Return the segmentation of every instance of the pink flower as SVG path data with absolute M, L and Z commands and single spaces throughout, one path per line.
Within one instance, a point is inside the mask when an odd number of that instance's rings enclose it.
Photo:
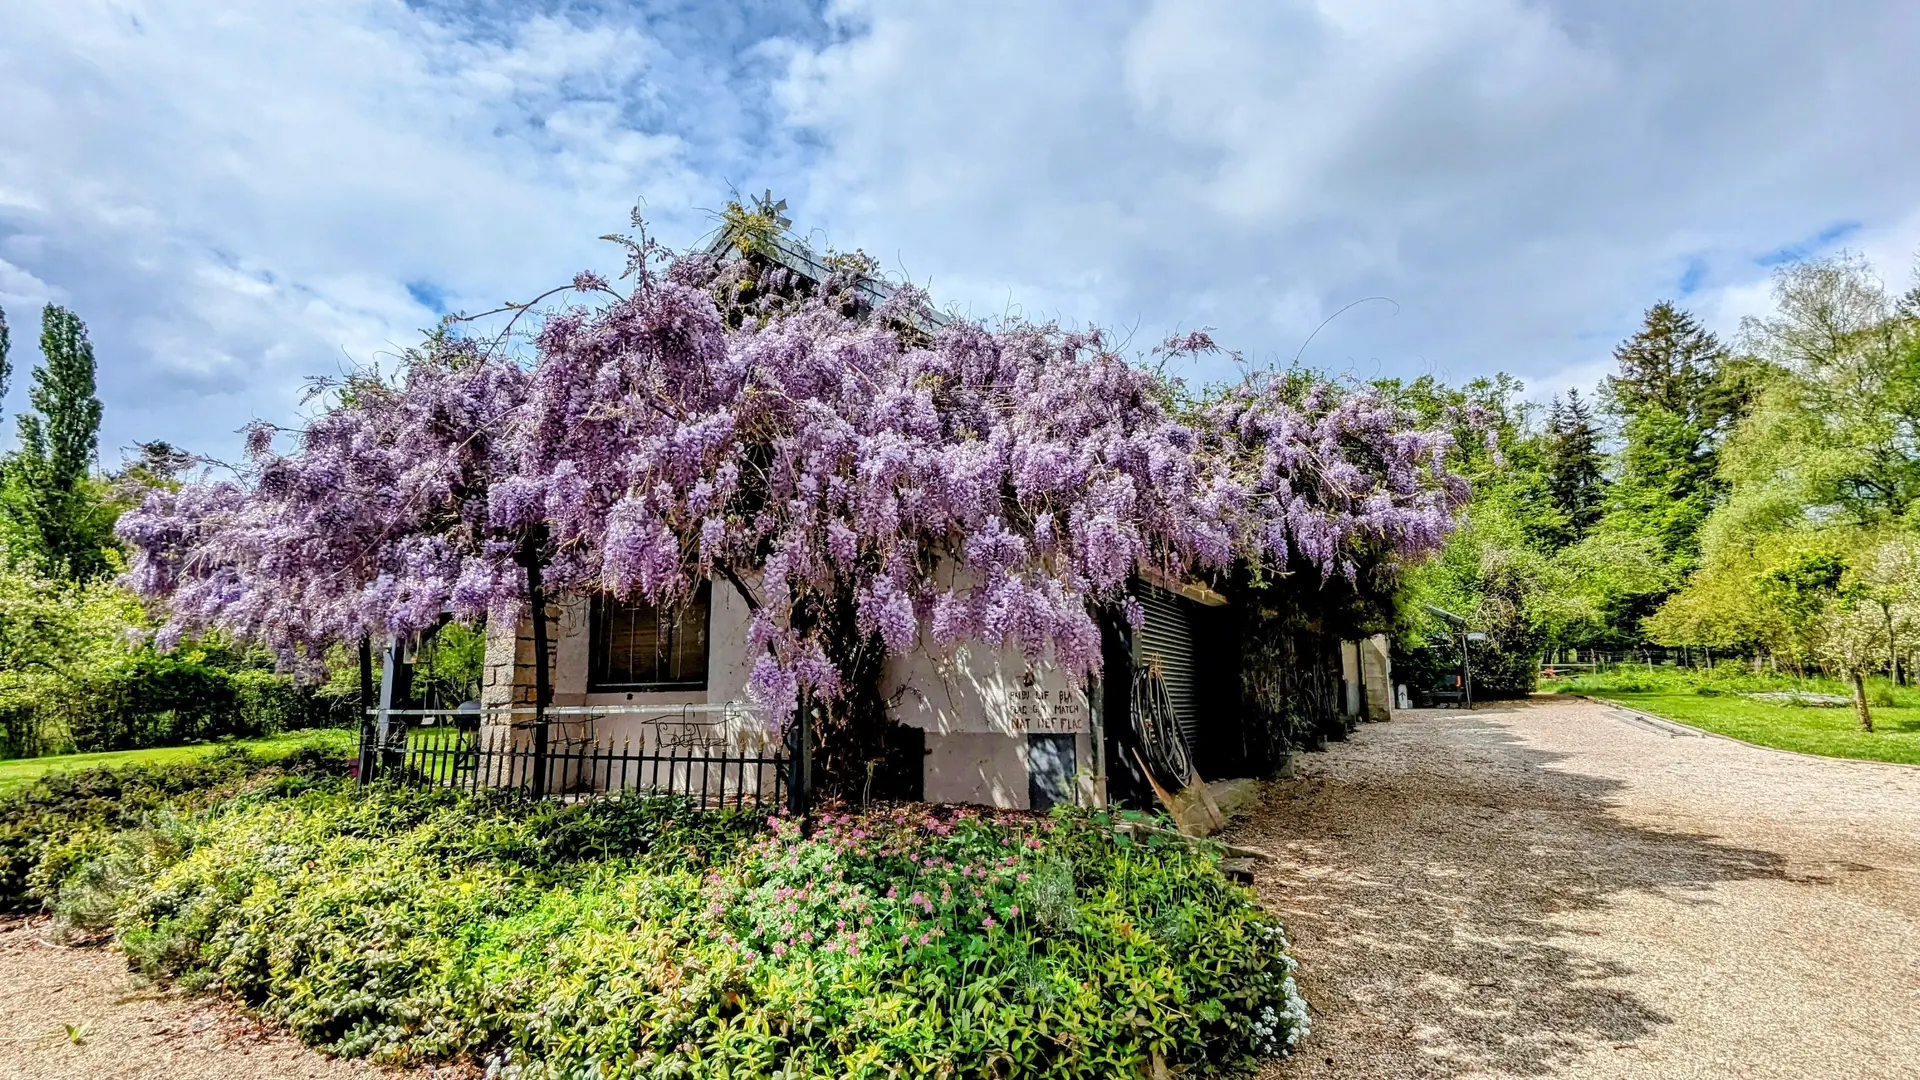
M 990 930 L 997 924 L 991 915 L 987 915 L 982 922 L 982 926 L 986 929 Z
M 781 942 L 776 942 L 772 945 L 771 950 L 775 956 L 783 956 L 787 951 L 787 946 Z
M 1020 908 L 1016 905 L 1010 907 L 1009 912 L 1009 917 L 1016 918 L 1020 915 Z

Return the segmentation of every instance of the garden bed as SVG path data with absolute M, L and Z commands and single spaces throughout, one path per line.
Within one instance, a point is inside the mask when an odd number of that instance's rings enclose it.
M 1305 1028 L 1279 926 L 1207 856 L 1175 838 L 1117 832 L 1101 814 L 1034 815 L 912 806 L 820 817 L 810 837 L 792 820 L 689 812 L 674 800 L 628 797 L 567 808 L 377 787 L 265 765 L 215 797 L 146 798 L 138 821 L 93 812 L 35 845 L 32 886 L 74 933 L 112 932 L 139 969 L 192 988 L 222 990 L 317 1047 L 387 1063 L 461 1061 L 522 1077 L 695 1075 L 1150 1076 L 1159 1065 L 1191 1075 L 1235 1075 L 1285 1051 Z

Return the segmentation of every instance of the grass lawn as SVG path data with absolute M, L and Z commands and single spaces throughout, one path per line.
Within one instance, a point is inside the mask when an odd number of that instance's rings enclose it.
M 305 747 L 337 748 L 342 754 L 352 753 L 355 733 L 344 730 L 321 729 L 295 732 L 257 739 L 139 750 L 60 755 L 35 758 L 0 760 L 0 794 L 54 771 L 142 764 L 157 764 L 200 756 L 228 747 L 244 747 L 267 758 L 279 757 Z
M 1809 707 L 1754 699 L 1743 694 L 1769 690 L 1799 690 L 1829 694 L 1850 694 L 1842 684 L 1830 680 L 1726 679 L 1657 671 L 1651 676 L 1634 673 L 1612 673 L 1589 676 L 1543 685 L 1543 689 L 1560 690 L 1605 699 L 1711 732 L 1770 747 L 1818 755 L 1920 764 L 1920 696 L 1911 688 L 1892 688 L 1882 679 L 1868 691 L 1875 731 L 1862 731 L 1852 707 Z

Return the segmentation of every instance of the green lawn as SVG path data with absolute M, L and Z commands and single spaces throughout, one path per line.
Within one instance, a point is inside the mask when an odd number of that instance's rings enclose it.
M 1882 679 L 1869 693 L 1875 729 L 1871 734 L 1861 729 L 1853 708 L 1792 706 L 1742 696 L 1750 691 L 1798 689 L 1827 694 L 1847 693 L 1845 686 L 1828 680 L 1803 680 L 1693 677 L 1662 671 L 1650 677 L 1632 672 L 1587 676 L 1542 687 L 1606 699 L 1697 728 L 1760 745 L 1816 755 L 1920 764 L 1920 701 L 1913 688 L 1892 688 Z
M 336 749 L 344 755 L 352 752 L 355 739 L 352 731 L 324 729 L 294 732 L 258 739 L 140 750 L 62 755 L 23 759 L 0 760 L 0 794 L 54 771 L 140 764 L 156 764 L 202 756 L 226 747 L 245 747 L 266 758 L 280 757 L 306 747 Z

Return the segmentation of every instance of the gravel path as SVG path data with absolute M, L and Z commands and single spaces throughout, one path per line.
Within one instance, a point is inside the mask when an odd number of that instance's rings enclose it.
M 0 922 L 0 1080 L 409 1080 L 430 1074 L 383 1071 L 362 1063 L 327 1058 L 282 1033 L 267 1030 L 217 998 L 158 990 L 133 979 L 121 954 L 104 948 L 64 948 L 45 941 L 45 920 Z
M 1268 1071 L 1273 1080 L 1330 1077 L 1833 1078 L 1843 1080 L 1920 1079 L 1920 768 L 1794 756 L 1699 734 L 1674 734 L 1607 706 L 1570 699 L 1476 709 L 1401 713 L 1303 761 L 1299 780 L 1274 785 L 1231 838 L 1278 855 L 1259 880 L 1264 899 L 1288 921 L 1317 1028 L 1293 1060 Z

